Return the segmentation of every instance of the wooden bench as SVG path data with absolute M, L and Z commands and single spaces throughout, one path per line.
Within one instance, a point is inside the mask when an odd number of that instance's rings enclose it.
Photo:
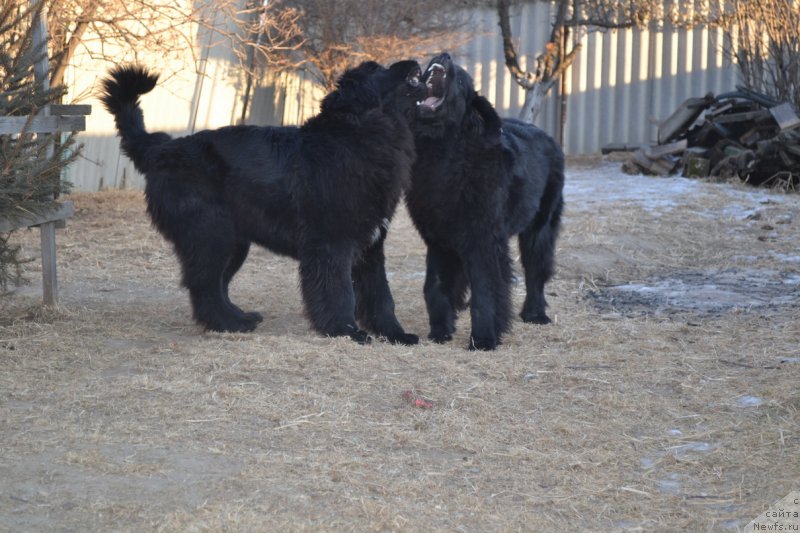
M 44 305 L 55 305 L 58 301 L 58 292 L 56 258 L 55 229 L 66 227 L 66 220 L 74 214 L 74 207 L 71 201 L 60 202 L 56 201 L 53 208 L 43 214 L 37 215 L 26 213 L 12 220 L 0 218 L 0 234 L 27 227 L 39 227 L 41 236 L 43 299 Z M 23 133 L 50 134 L 81 131 L 85 130 L 85 116 L 91 113 L 91 105 L 62 105 L 50 104 L 40 113 L 34 116 L 22 116 L 0 117 L 0 134 L 18 134 Z

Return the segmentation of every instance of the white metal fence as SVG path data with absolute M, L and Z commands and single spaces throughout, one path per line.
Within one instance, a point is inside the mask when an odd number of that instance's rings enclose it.
M 564 113 L 563 147 L 568 154 L 598 153 L 603 146 L 612 142 L 644 142 L 655 139 L 657 123 L 671 114 L 679 104 L 689 97 L 734 90 L 738 77 L 736 69 L 723 53 L 723 44 L 728 37 L 719 30 L 701 28 L 690 30 L 673 28 L 668 25 L 661 29 L 631 29 L 587 33 L 582 40 L 582 49 L 566 76 L 563 94 L 552 94 L 536 123 L 553 135 L 559 137 L 560 122 Z M 505 67 L 501 39 L 494 10 L 485 10 L 475 14 L 476 37 L 458 54 L 483 94 L 492 101 L 503 115 L 517 116 L 525 96 Z M 538 3 L 521 7 L 512 20 L 512 28 L 520 53 L 528 54 L 523 60 L 532 61 L 549 37 L 551 12 L 548 4 Z
M 655 139 L 657 122 L 670 114 L 687 97 L 733 90 L 737 82 L 737 71 L 724 56 L 722 45 L 729 37 L 716 30 L 704 28 L 688 30 L 666 27 L 662 29 L 636 29 L 588 33 L 583 39 L 583 49 L 566 76 L 563 93 L 552 94 L 536 123 L 562 141 L 567 154 L 595 153 L 611 142 L 643 142 Z M 235 63 L 223 53 L 215 53 L 205 61 L 201 74 L 185 72 L 170 79 L 142 99 L 148 128 L 178 135 L 240 122 L 243 98 L 241 73 L 235 71 Z M 473 39 L 453 55 L 472 74 L 479 91 L 495 104 L 501 115 L 516 116 L 525 98 L 504 65 L 501 39 L 495 12 L 489 9 L 472 12 Z M 81 102 L 94 104 L 86 131 L 79 136 L 84 145 L 84 157 L 71 166 L 68 177 L 77 189 L 91 191 L 106 187 L 142 188 L 142 178 L 120 152 L 111 118 L 93 97 Z M 296 75 L 281 75 L 257 85 L 251 98 L 247 124 L 284 125 L 300 123 L 316 112 L 322 93 L 309 79 Z M 523 5 L 513 14 L 512 28 L 523 62 L 531 62 L 549 37 L 551 9 L 547 2 Z M 72 95 L 96 91 L 96 79 L 103 73 L 87 57 L 71 71 Z M 563 138 L 559 128 L 564 117 Z

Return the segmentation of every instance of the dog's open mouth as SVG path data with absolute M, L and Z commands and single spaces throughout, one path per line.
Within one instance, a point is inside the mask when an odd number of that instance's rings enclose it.
M 417 102 L 417 105 L 434 111 L 440 107 L 445 100 L 447 77 L 447 70 L 445 66 L 438 62 L 433 62 L 429 67 L 425 75 L 426 79 L 425 82 L 427 89 L 427 97 L 423 100 Z

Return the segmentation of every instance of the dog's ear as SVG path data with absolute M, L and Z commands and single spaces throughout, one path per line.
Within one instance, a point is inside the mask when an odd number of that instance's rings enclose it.
M 335 90 L 324 97 L 320 107 L 321 113 L 329 113 L 342 110 L 346 103 L 339 90 Z
M 336 90 L 327 95 L 323 100 L 321 107 L 322 112 L 334 112 L 334 111 L 359 114 L 380 105 L 380 96 L 376 90 L 374 81 L 370 77 L 377 69 L 373 65 L 380 66 L 373 62 L 365 62 L 357 68 L 346 71 L 338 80 Z
M 486 141 L 491 144 L 498 144 L 500 141 L 500 137 L 502 125 L 502 120 L 497 113 L 493 106 L 485 97 L 475 94 L 470 103 L 470 106 L 479 123 L 481 134 Z
M 383 67 L 378 63 L 374 61 L 365 61 L 358 65 L 355 70 L 370 74 L 383 69 Z

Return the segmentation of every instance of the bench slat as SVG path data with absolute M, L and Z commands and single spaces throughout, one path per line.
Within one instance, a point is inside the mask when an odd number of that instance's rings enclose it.
M 74 206 L 72 201 L 63 201 L 51 211 L 42 215 L 36 216 L 29 214 L 25 214 L 14 220 L 6 219 L 0 219 L 0 233 L 8 232 L 16 229 L 39 225 L 44 223 L 57 221 L 72 217 L 74 213 Z
M 77 104 L 49 104 L 49 115 L 65 115 L 69 116 L 84 115 L 91 115 L 91 105 Z
M 86 121 L 85 116 L 36 116 L 32 117 L 22 116 L 0 117 L 0 134 L 18 134 L 24 131 L 27 133 L 48 133 L 61 132 L 84 131 L 86 127 Z

